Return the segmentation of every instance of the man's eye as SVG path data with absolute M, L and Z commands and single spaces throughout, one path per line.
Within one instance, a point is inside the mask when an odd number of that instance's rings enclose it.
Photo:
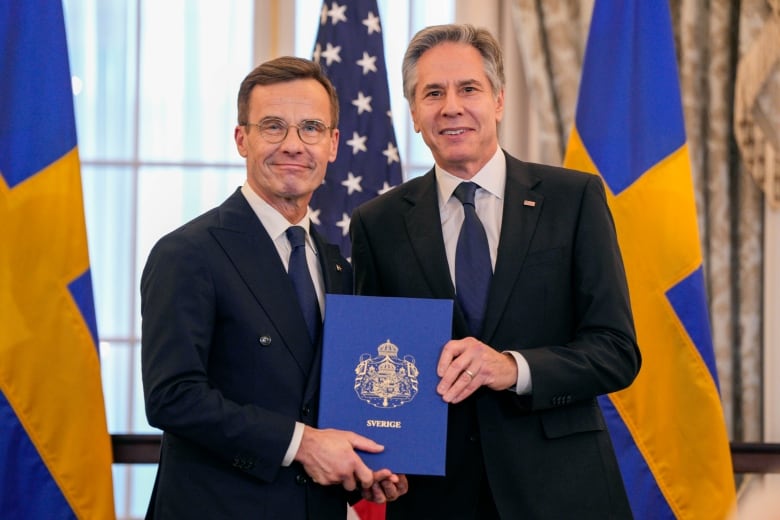
M 267 131 L 276 132 L 284 130 L 285 126 L 282 122 L 278 121 L 266 121 L 261 124 L 262 129 Z
M 324 125 L 316 121 L 312 121 L 310 122 L 302 122 L 301 128 L 304 132 L 311 133 L 318 133 L 324 130 Z

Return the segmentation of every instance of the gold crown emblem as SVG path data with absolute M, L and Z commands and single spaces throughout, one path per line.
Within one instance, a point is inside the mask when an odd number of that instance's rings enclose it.
M 379 355 L 387 357 L 396 357 L 399 349 L 395 344 L 391 343 L 389 339 L 385 341 L 387 342 L 381 344 L 377 349 Z
M 416 366 L 414 357 L 407 355 L 402 359 L 398 358 L 399 347 L 388 339 L 377 347 L 377 356 L 373 357 L 367 353 L 362 354 L 358 364 L 355 368 L 355 374 L 354 389 L 359 399 L 377 408 L 394 408 L 402 406 L 413 399 L 418 391 L 418 377 L 419 372 Z

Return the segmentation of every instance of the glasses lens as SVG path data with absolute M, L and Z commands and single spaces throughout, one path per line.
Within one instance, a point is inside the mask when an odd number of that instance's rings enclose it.
M 267 141 L 271 143 L 277 143 L 283 140 L 287 133 L 287 125 L 284 121 L 277 119 L 267 119 L 260 122 L 258 125 L 261 136 Z
M 301 139 L 304 143 L 311 144 L 317 144 L 323 137 L 327 129 L 325 124 L 316 120 L 309 120 L 303 121 L 298 125 L 298 132 Z

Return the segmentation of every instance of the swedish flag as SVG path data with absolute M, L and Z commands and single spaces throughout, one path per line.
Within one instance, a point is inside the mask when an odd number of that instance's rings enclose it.
M 701 253 L 692 180 L 669 9 L 666 1 L 632 1 L 620 2 L 596 0 L 584 61 L 574 129 L 571 134 L 564 165 L 601 175 L 608 187 L 608 201 L 614 216 L 627 273 L 643 366 L 635 382 L 627 389 L 601 399 L 635 518 L 725 518 L 735 502 L 735 491 L 728 439 L 721 405 L 704 288 Z
M 114 518 L 111 470 L 112 457 L 103 401 L 97 345 L 97 333 L 90 274 L 72 96 L 62 4 L 59 0 L 5 1 L 0 9 L 0 69 L 2 76 L 0 83 L 0 518 L 50 519 L 55 518 Z

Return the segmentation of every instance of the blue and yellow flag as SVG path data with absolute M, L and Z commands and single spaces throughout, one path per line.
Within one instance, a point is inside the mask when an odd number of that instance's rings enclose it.
M 113 518 L 112 454 L 103 401 L 96 330 L 68 58 L 62 5 L 60 0 L 23 0 L 4 2 L 0 12 L 0 236 L 0 519 Z
M 613 213 L 626 269 L 643 365 L 635 382 L 627 389 L 601 399 L 635 518 L 725 519 L 735 501 L 735 488 L 727 433 L 720 398 L 706 302 L 694 194 L 668 1 L 635 1 L 619 2 L 596 0 L 584 61 L 575 122 L 564 162 L 565 166 L 601 175 L 608 187 L 608 202 Z

